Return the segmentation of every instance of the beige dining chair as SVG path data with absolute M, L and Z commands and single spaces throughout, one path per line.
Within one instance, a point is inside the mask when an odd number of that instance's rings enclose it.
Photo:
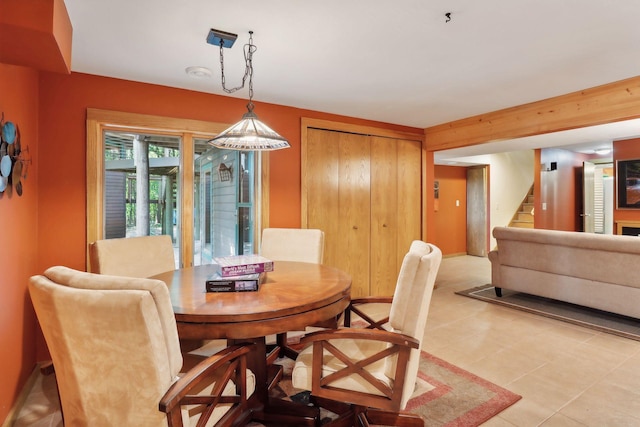
M 322 264 L 324 253 L 324 231 L 317 229 L 272 228 L 265 228 L 262 233 L 260 252 L 261 255 L 274 261 L 292 261 Z
M 153 236 L 143 236 L 97 240 L 89 245 L 90 272 L 99 274 L 143 278 L 147 278 L 167 271 L 176 270 L 174 250 L 171 235 L 155 235 Z M 215 342 L 199 340 L 181 339 L 181 346 L 184 354 L 188 359 L 188 364 L 195 363 L 195 359 L 187 356 L 193 349 L 198 349 L 207 344 L 211 347 L 207 350 L 206 355 L 211 355 L 226 347 L 226 342 L 219 340 Z
M 157 235 L 155 236 L 145 236 L 98 240 L 89 245 L 90 270 L 94 273 L 142 278 L 153 276 L 157 274 L 176 269 L 176 265 L 172 240 L 169 235 Z
M 260 252 L 261 255 L 274 261 L 292 261 L 322 264 L 324 253 L 324 231 L 317 229 L 273 228 L 265 228 L 262 233 Z M 287 333 L 281 333 L 276 336 L 278 351 L 272 354 L 282 357 L 285 356 L 295 359 L 298 353 L 287 345 Z M 326 322 L 322 324 L 313 326 L 327 326 Z
M 295 388 L 309 390 L 317 403 L 341 415 L 334 425 L 353 425 L 363 426 L 373 424 L 408 426 L 422 426 L 424 422 L 419 416 L 403 411 L 414 390 L 418 373 L 420 354 L 431 297 L 442 256 L 441 251 L 434 245 L 420 241 L 414 241 L 404 258 L 398 277 L 390 311 L 388 330 L 375 323 L 364 328 L 347 328 L 319 331 L 306 335 L 300 342 L 306 345 L 296 360 L 291 377 Z
M 100 275 L 78 271 L 57 265 L 30 279 L 29 292 L 54 365 L 65 426 L 194 426 L 202 416 L 203 426 L 230 425 L 231 420 L 242 425 L 250 416 L 247 400 L 255 387 L 255 377 L 246 367 L 248 352 L 254 349 L 252 345 L 230 347 L 205 360 L 184 374 L 180 373 L 183 362 L 179 344 L 176 323 L 167 287 L 163 282 L 156 280 Z

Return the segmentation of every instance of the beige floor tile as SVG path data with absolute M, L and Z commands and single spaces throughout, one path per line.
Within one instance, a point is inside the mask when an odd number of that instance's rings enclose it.
M 524 399 L 530 400 L 553 413 L 563 407 L 575 398 L 583 389 L 573 382 L 565 383 L 559 378 L 550 378 L 545 375 L 539 375 L 534 371 L 508 384 L 508 389 L 523 396 Z
M 521 340 L 513 344 L 512 348 L 524 353 L 530 354 L 535 357 L 544 359 L 550 361 L 555 359 L 565 354 L 571 347 L 578 346 L 578 342 L 569 341 L 558 336 L 544 332 L 535 333 L 527 336 L 523 336 Z
M 640 342 L 602 332 L 597 334 L 586 342 L 587 344 L 604 348 L 616 353 L 631 356 L 640 354 Z
M 470 365 L 468 368 L 478 375 L 497 384 L 509 384 L 518 379 L 538 369 L 544 365 L 546 361 L 518 351 L 511 348 L 510 347 L 490 355 Z
M 583 427 L 586 425 L 557 412 L 551 417 L 547 420 L 542 423 L 541 426 L 546 427 Z
M 518 427 L 518 425 L 516 425 L 508 421 L 507 420 L 496 416 L 485 422 L 485 423 L 481 424 L 482 427 Z
M 624 388 L 614 385 L 601 383 L 585 392 L 560 410 L 560 413 L 589 426 L 597 427 L 612 426 L 620 427 L 627 426 L 640 426 L 640 394 L 632 392 Z
M 640 392 L 638 385 L 640 384 L 640 360 L 635 358 L 631 358 L 619 366 L 606 376 L 601 382 L 602 384 L 615 385 L 634 393 Z
M 518 427 L 538 426 L 556 413 L 556 411 L 542 406 L 528 399 L 524 398 L 515 404 L 503 411 L 496 417 L 504 420 Z

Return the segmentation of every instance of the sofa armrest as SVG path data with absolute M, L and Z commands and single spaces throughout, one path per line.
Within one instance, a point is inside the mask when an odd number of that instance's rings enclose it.
M 491 263 L 491 282 L 494 287 L 501 287 L 500 272 L 500 267 L 501 265 L 499 255 L 499 251 L 497 249 L 489 251 L 488 258 Z

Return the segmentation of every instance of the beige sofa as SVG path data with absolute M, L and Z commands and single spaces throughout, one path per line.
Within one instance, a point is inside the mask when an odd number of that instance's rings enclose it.
M 632 317 L 640 319 L 640 237 L 532 229 L 497 227 L 492 232 L 497 241 L 497 249 L 490 252 L 488 256 L 492 267 L 492 283 L 496 288 L 497 297 L 502 296 L 501 289 L 507 289 L 563 301 Z

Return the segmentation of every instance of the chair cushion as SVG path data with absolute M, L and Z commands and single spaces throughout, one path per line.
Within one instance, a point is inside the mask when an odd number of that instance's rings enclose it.
M 380 351 L 384 350 L 387 346 L 385 342 L 362 340 L 332 340 L 331 343 L 355 361 L 361 360 Z M 307 390 L 312 390 L 312 372 L 313 346 L 308 346 L 298 355 L 292 373 L 292 383 L 295 388 Z M 378 389 L 374 387 L 360 376 L 355 373 L 331 384 L 333 386 L 350 390 L 382 395 Z M 382 360 L 370 365 L 366 368 L 373 376 L 389 386 L 393 386 L 393 380 L 385 374 L 385 362 Z M 325 351 L 323 363 L 324 365 L 323 376 L 337 371 L 345 367 L 344 363 L 331 354 Z
M 202 412 L 205 406 L 199 405 L 192 405 L 187 407 L 183 407 L 181 411 L 183 422 L 183 427 L 196 426 Z M 221 404 L 216 407 L 213 412 L 205 427 L 211 427 L 223 417 L 225 413 L 229 411 L 231 404 Z M 247 369 L 246 378 L 246 382 L 247 398 L 251 396 L 255 390 L 255 375 L 251 370 Z M 214 378 L 209 385 L 196 390 L 192 390 L 192 394 L 203 395 L 210 395 L 219 378 Z M 226 386 L 222 395 L 233 395 L 236 393 L 234 381 L 230 381 Z M 216 377 L 219 377 L 221 374 L 217 372 Z

